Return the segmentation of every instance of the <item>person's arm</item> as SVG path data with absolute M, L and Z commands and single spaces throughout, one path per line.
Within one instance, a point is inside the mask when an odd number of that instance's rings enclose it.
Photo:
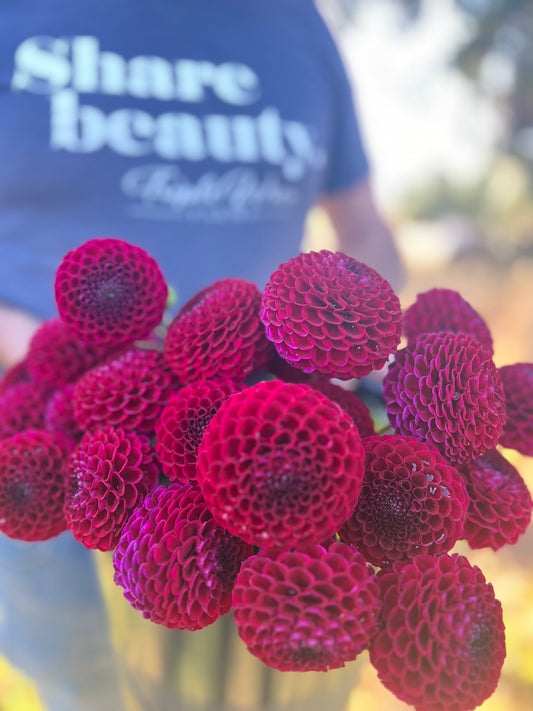
M 35 331 L 40 325 L 38 320 L 33 316 L 25 312 L 0 304 L 0 369 L 7 369 L 19 362 L 25 357 L 28 348 L 29 342 Z
M 405 284 L 405 270 L 392 234 L 377 208 L 369 181 L 365 178 L 354 185 L 339 192 L 330 194 L 322 198 L 319 204 L 328 214 L 336 234 L 339 250 L 373 268 L 388 281 L 396 292 Z

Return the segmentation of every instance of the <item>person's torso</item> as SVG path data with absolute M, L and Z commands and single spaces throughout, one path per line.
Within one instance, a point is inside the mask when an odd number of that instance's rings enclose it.
M 311 1 L 220 0 L 90 0 L 82 4 L 53 0 L 41 4 L 26 0 L 9 0 L 2 4 L 0 37 L 0 246 L 13 268 L 1 274 L 9 299 L 14 299 L 10 276 L 19 278 L 20 304 L 44 313 L 52 307 L 52 274 L 65 251 L 94 236 L 117 236 L 145 247 L 157 260 L 183 299 L 219 277 L 240 276 L 262 283 L 280 262 L 297 253 L 306 214 L 321 189 L 333 127 L 330 87 L 313 34 L 316 25 Z

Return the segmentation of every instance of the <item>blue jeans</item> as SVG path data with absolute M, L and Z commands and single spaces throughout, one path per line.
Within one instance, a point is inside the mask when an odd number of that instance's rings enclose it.
M 0 534 L 0 653 L 34 681 L 43 702 L 50 711 L 123 711 L 117 667 L 109 635 L 109 626 L 104 602 L 99 586 L 92 553 L 74 539 L 69 531 L 45 542 L 29 543 L 12 539 Z

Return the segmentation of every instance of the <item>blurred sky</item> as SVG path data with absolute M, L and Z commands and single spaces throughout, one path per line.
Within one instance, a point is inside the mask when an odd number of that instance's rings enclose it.
M 359 114 L 374 169 L 375 185 L 381 202 L 384 208 L 397 208 L 403 196 L 413 188 L 424 184 L 431 175 L 443 174 L 457 181 L 469 182 L 485 168 L 491 152 L 502 130 L 501 118 L 496 111 L 449 62 L 454 51 L 469 34 L 471 27 L 452 0 L 432 0 L 426 3 L 421 19 L 411 24 L 402 21 L 400 11 L 386 0 L 374 0 L 361 4 L 353 25 L 342 27 L 337 35 L 348 69 L 354 80 Z

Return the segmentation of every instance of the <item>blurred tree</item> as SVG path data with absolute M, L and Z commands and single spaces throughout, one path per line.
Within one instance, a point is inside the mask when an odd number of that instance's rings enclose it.
M 379 0 L 400 9 L 399 18 L 401 22 L 414 23 L 423 18 L 426 9 L 440 3 L 447 8 L 454 5 L 468 23 L 469 30 L 463 43 L 450 59 L 450 65 L 460 70 L 471 82 L 476 91 L 490 100 L 503 118 L 504 131 L 494 151 L 493 161 L 484 175 L 473 185 L 458 184 L 444 177 L 437 177 L 412 193 L 402 207 L 403 217 L 418 219 L 437 219 L 445 215 L 460 215 L 468 221 L 486 249 L 496 258 L 505 262 L 513 261 L 525 255 L 533 258 L 533 208 L 531 198 L 533 191 L 533 0 Z M 376 0 L 323 0 L 338 25 L 357 21 L 357 13 Z
M 533 0 L 453 0 L 457 8 L 470 21 L 471 33 L 451 61 L 475 84 L 477 88 L 494 101 L 505 115 L 507 132 L 501 149 L 525 162 L 533 178 Z M 323 4 L 329 6 L 330 12 L 336 14 L 338 23 L 355 21 L 358 10 L 369 4 L 369 0 L 324 0 Z M 422 15 L 426 7 L 444 1 L 449 5 L 448 0 L 381 0 L 401 8 L 403 21 L 416 22 Z

